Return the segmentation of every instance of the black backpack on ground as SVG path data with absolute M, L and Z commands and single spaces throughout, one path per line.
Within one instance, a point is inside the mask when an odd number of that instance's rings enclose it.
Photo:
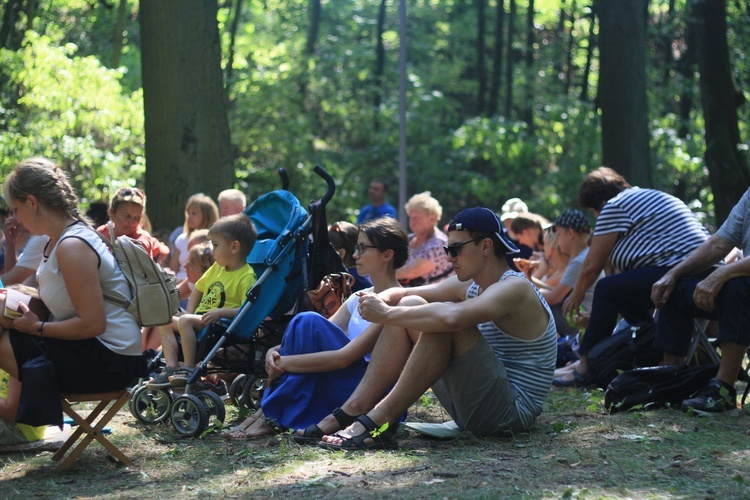
M 605 393 L 605 407 L 612 413 L 627 410 L 640 405 L 644 408 L 657 408 L 667 404 L 678 405 L 708 384 L 718 371 L 718 363 L 698 366 L 661 366 L 640 368 L 623 372 L 612 380 Z
M 591 348 L 586 355 L 588 381 L 603 389 L 607 388 L 609 384 L 619 373 L 639 367 L 655 366 L 662 360 L 662 353 L 653 348 L 656 326 L 652 321 L 632 326 L 628 326 L 617 331 Z

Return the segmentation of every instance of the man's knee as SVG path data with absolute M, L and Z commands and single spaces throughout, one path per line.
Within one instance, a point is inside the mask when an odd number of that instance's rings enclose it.
M 729 280 L 726 282 L 719 293 L 717 304 L 721 314 L 743 314 L 750 319 L 750 288 L 750 277 L 738 277 Z
M 427 304 L 427 302 L 424 298 L 417 296 L 405 296 L 398 302 L 397 306 L 415 306 Z

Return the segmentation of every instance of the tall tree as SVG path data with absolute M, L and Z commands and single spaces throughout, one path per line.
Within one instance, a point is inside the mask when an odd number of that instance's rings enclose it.
M 146 0 L 140 2 L 140 20 L 142 47 L 142 70 L 145 124 L 146 164 L 145 182 L 148 193 L 159 193 L 149 206 L 149 214 L 155 227 L 173 227 L 183 222 L 185 203 L 190 195 L 201 191 L 214 197 L 223 189 L 234 186 L 235 179 L 230 152 L 229 127 L 225 108 L 217 16 L 217 0 L 162 0 L 157 2 Z
M 603 164 L 615 168 L 634 185 L 648 186 L 652 185 L 649 152 L 648 110 L 646 87 L 646 27 L 648 0 L 597 0 L 594 5 L 600 21 L 599 41 L 600 53 L 600 70 L 597 103 L 601 111 L 602 151 Z
M 696 31 L 697 57 L 700 74 L 701 100 L 706 124 L 706 144 L 705 159 L 713 192 L 716 218 L 719 223 L 725 220 L 732 208 L 745 192 L 750 184 L 750 172 L 746 159 L 738 147 L 740 143 L 737 108 L 744 100 L 742 94 L 737 91 L 733 82 L 727 41 L 726 0 L 696 0 L 693 4 L 693 12 L 697 21 L 694 27 Z
M 229 92 L 232 82 L 234 74 L 234 62 L 235 58 L 237 33 L 242 13 L 242 8 L 243 0 L 236 0 L 234 12 L 231 25 L 230 26 L 230 41 L 228 49 L 228 53 L 226 67 L 226 82 L 227 92 Z
M 384 83 L 385 63 L 386 59 L 385 54 L 385 46 L 383 38 L 385 31 L 386 9 L 386 0 L 381 0 L 378 12 L 377 23 L 376 60 L 375 59 L 374 78 L 375 82 L 374 89 L 374 98 L 373 103 L 375 112 L 374 115 L 374 125 L 377 130 L 379 127 L 379 114 L 378 110 L 382 100 L 382 94 L 384 87 Z
M 573 84 L 572 79 L 575 72 L 574 63 L 575 29 L 577 10 L 576 0 L 572 0 L 568 34 L 565 61 L 564 95 L 568 96 L 571 85 Z
M 533 134 L 534 125 L 533 116 L 534 88 L 535 76 L 533 70 L 534 54 L 535 32 L 534 19 L 535 13 L 534 0 L 528 0 L 528 4 L 526 20 L 526 48 L 525 52 L 526 74 L 526 82 L 525 86 L 526 92 L 524 108 L 524 120 L 527 125 L 530 134 Z
M 594 11 L 593 6 L 588 16 L 589 20 L 589 28 L 587 40 L 586 60 L 583 73 L 581 85 L 580 100 L 584 102 L 588 101 L 589 79 L 594 52 L 596 45 L 596 36 L 595 34 L 596 18 Z
M 121 57 L 124 40 L 123 35 L 126 13 L 127 15 L 127 0 L 120 0 L 118 8 L 116 24 L 113 35 L 113 42 L 111 66 L 113 68 L 119 68 Z
M 476 54 L 477 62 L 477 80 L 478 84 L 477 99 L 477 106 L 478 114 L 485 113 L 485 98 L 487 90 L 487 73 L 485 52 L 486 52 L 485 42 L 486 30 L 486 0 L 475 0 L 477 19 Z
M 507 46 L 506 69 L 506 82 L 505 117 L 511 119 L 513 96 L 512 92 L 513 88 L 513 67 L 514 63 L 513 50 L 513 41 L 515 36 L 516 4 L 516 0 L 509 0 L 509 7 L 507 29 Z
M 497 113 L 500 94 L 503 56 L 503 30 L 505 14 L 504 5 L 504 0 L 496 0 L 496 11 L 494 33 L 493 62 L 493 67 L 487 109 L 487 116 L 492 116 Z

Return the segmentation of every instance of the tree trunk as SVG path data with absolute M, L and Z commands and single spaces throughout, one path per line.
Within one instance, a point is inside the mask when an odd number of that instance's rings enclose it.
M 310 18 L 310 26 L 306 43 L 305 53 L 308 57 L 314 55 L 319 30 L 322 11 L 321 0 L 310 0 L 309 4 Z
M 486 0 L 475 0 L 477 19 L 477 32 L 475 45 L 477 61 L 477 81 L 478 85 L 477 96 L 477 114 L 482 114 L 486 113 L 485 104 L 485 98 L 487 90 L 487 73 L 485 52 L 486 50 L 485 44 L 486 26 Z
M 503 30 L 505 13 L 504 8 L 504 0 L 497 0 L 494 34 L 495 40 L 493 51 L 493 67 L 487 109 L 487 116 L 492 116 L 497 114 L 500 96 L 503 54 Z
M 526 71 L 526 96 L 524 108 L 524 120 L 528 127 L 529 135 L 532 135 L 534 130 L 533 112 L 534 104 L 534 82 L 536 81 L 533 69 L 535 34 L 534 19 L 535 13 L 534 0 L 528 0 L 528 4 L 526 22 L 526 49 L 525 53 Z
M 115 29 L 113 35 L 113 43 L 111 67 L 117 69 L 120 65 L 123 43 L 123 34 L 125 22 L 125 18 L 127 13 L 127 0 L 120 0 L 117 13 L 117 17 Z
M 706 147 L 705 158 L 714 197 L 715 213 L 718 225 L 722 223 L 750 185 L 750 173 L 746 159 L 738 148 L 740 143 L 737 108 L 742 102 L 742 96 L 735 88 L 732 76 L 727 39 L 726 8 L 726 0 L 698 0 L 693 3 L 693 10 L 696 20 L 697 57 L 700 74 L 701 99 L 706 125 Z
M 140 1 L 140 20 L 142 51 L 142 72 L 145 119 L 146 172 L 145 181 L 149 199 L 148 211 L 155 228 L 171 228 L 183 223 L 186 199 L 194 193 L 201 192 L 214 197 L 222 190 L 234 185 L 235 177 L 231 159 L 229 130 L 224 101 L 216 1 L 194 0 L 161 0 L 157 1 Z
M 377 22 L 376 57 L 374 72 L 374 97 L 373 101 L 374 111 L 374 123 L 376 130 L 380 127 L 378 119 L 379 115 L 378 109 L 382 100 L 383 83 L 383 78 L 385 70 L 385 49 L 383 37 L 385 30 L 386 8 L 386 0 L 381 0 L 378 13 Z
M 576 0 L 572 0 L 567 41 L 566 54 L 564 88 L 564 96 L 568 96 L 572 84 L 572 80 L 574 73 L 574 67 L 573 56 L 575 40 L 574 32 L 576 15 Z
M 646 88 L 646 27 L 648 0 L 596 0 L 595 7 L 600 23 L 599 39 L 600 51 L 600 71 L 597 102 L 601 110 L 602 148 L 603 164 L 614 168 L 632 184 L 646 187 L 652 185 L 649 152 L 648 110 Z
M 23 6 L 23 0 L 7 0 L 3 12 L 2 26 L 0 26 L 0 47 L 15 50 L 19 48 L 20 44 L 16 46 L 15 41 L 18 37 L 18 31 L 21 31 L 17 25 L 18 18 Z
M 686 25 L 686 47 L 679 60 L 675 61 L 675 67 L 682 80 L 680 86 L 681 90 L 679 104 L 679 114 L 678 137 L 685 139 L 689 135 L 690 116 L 693 106 L 693 82 L 696 69 L 696 46 L 695 27 L 696 21 L 692 13 L 691 3 L 685 5 L 687 22 Z
M 230 28 L 230 42 L 228 52 L 226 70 L 226 82 L 227 94 L 228 94 L 232 84 L 233 74 L 233 69 L 236 47 L 236 37 L 242 12 L 242 6 L 243 0 L 236 0 L 236 2 L 234 14 Z
M 590 22 L 588 36 L 588 44 L 586 54 L 586 61 L 582 78 L 581 87 L 580 100 L 584 102 L 588 101 L 588 95 L 589 79 L 594 50 L 596 46 L 596 37 L 595 32 L 596 18 L 592 7 L 592 11 L 588 17 L 590 18 Z
M 507 119 L 511 119 L 513 96 L 513 66 L 514 62 L 513 51 L 513 40 L 515 36 L 516 1 L 517 0 L 510 0 L 509 5 L 507 39 L 506 75 L 506 91 L 505 112 L 505 116 Z

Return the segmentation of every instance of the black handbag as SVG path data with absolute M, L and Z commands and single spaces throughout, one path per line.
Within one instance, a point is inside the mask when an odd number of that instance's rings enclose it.
M 23 363 L 19 371 L 19 379 L 22 383 L 18 409 L 16 415 L 15 422 L 35 426 L 54 425 L 63 427 L 63 413 L 55 366 L 46 356 L 42 354 Z

